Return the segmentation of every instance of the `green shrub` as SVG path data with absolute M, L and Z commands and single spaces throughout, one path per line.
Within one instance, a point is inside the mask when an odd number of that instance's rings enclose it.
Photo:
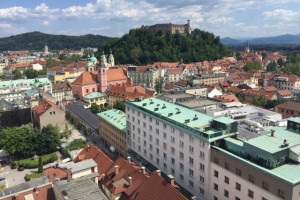
M 33 173 L 31 174 L 26 174 L 25 176 L 25 180 L 27 181 L 31 181 L 29 180 L 34 179 L 39 178 L 43 176 L 43 173 Z
M 86 142 L 80 139 L 76 139 L 72 141 L 68 146 L 64 148 L 67 152 L 68 150 L 71 151 L 83 148 L 86 146 Z
M 29 158 L 28 159 L 18 160 L 20 161 L 15 161 L 18 165 L 22 165 L 26 168 L 30 169 L 37 168 L 39 163 L 38 164 L 38 160 L 33 160 Z M 43 164 L 46 164 L 54 162 L 58 160 L 58 156 L 54 153 L 50 154 L 48 154 L 41 156 L 42 158 Z

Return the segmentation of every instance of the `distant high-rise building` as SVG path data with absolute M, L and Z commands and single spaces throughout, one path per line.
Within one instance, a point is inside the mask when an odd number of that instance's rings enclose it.
M 150 26 L 144 25 L 140 28 L 143 29 L 150 30 L 156 33 L 156 32 L 161 31 L 164 33 L 167 33 L 169 31 L 172 33 L 170 34 L 175 34 L 177 30 L 179 33 L 187 35 L 187 34 L 191 34 L 191 31 L 190 20 L 187 20 L 187 24 L 171 24 L 173 23 L 165 24 L 157 24 Z

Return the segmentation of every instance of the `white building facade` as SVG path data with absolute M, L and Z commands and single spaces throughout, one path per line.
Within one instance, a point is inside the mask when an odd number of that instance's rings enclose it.
M 127 137 L 128 153 L 132 152 L 134 157 L 141 157 L 156 168 L 160 169 L 164 174 L 172 174 L 178 184 L 201 200 L 210 200 L 209 190 L 210 191 L 209 175 L 210 169 L 210 144 L 217 138 L 236 133 L 236 130 L 231 128 L 236 122 L 233 120 L 226 118 L 218 122 L 208 115 L 174 104 L 154 98 L 148 98 L 150 99 L 126 101 Z M 211 127 L 218 126 L 218 124 L 227 130 L 221 131 Z M 225 120 L 227 124 L 222 124 Z

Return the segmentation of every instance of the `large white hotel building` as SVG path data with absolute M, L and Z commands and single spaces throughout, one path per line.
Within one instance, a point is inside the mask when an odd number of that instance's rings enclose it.
M 224 117 L 214 118 L 204 114 L 176 104 L 169 103 L 165 101 L 153 98 L 147 99 L 138 99 L 126 101 L 127 136 L 128 152 L 133 154 L 137 157 L 142 158 L 156 167 L 166 174 L 172 174 L 178 184 L 197 197 L 197 199 L 211 199 L 210 188 L 210 159 L 211 145 L 216 143 L 224 138 L 236 135 L 237 131 L 237 122 L 229 118 Z

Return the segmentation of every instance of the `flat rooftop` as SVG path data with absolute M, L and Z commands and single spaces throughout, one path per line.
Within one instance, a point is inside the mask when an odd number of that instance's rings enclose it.
M 157 119 L 162 120 L 168 124 L 171 124 L 172 126 L 176 126 L 180 129 L 202 139 L 206 140 L 210 142 L 223 137 L 227 137 L 227 134 L 222 133 L 225 130 L 218 130 L 211 128 L 208 131 L 207 127 L 210 127 L 210 122 L 213 120 L 218 119 L 202 113 L 180 105 L 171 103 L 155 98 L 147 98 L 149 99 L 133 100 L 129 100 L 125 102 L 127 107 L 130 107 L 134 109 L 138 109 L 141 112 L 143 112 Z M 236 121 L 226 117 L 222 117 L 222 123 L 226 121 L 226 124 L 231 123 Z
M 124 132 L 126 132 L 126 114 L 120 110 L 112 109 L 97 114 L 99 117 L 105 120 L 120 130 Z
M 218 101 L 213 100 L 209 99 L 197 98 L 197 99 L 185 101 L 177 102 L 177 104 L 185 106 L 189 108 L 199 108 L 211 105 L 217 105 L 221 103 Z

